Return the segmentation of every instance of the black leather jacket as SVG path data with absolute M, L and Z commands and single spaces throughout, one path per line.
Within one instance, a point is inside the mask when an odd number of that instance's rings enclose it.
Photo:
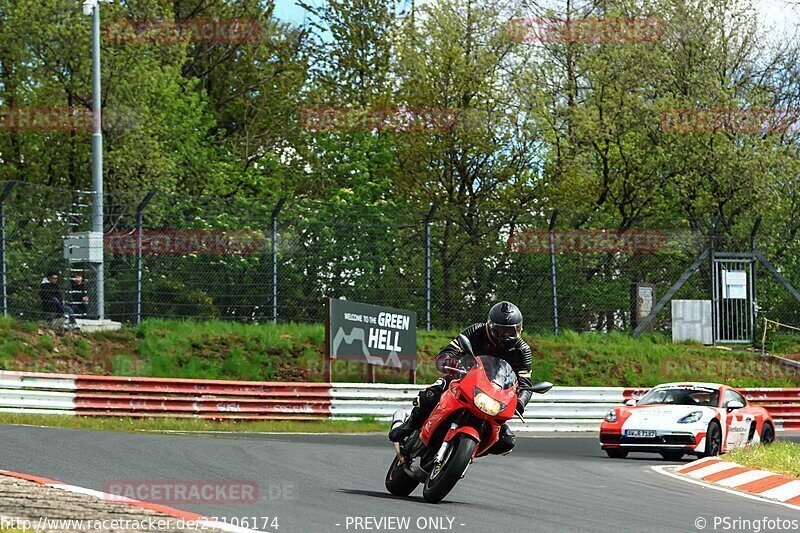
M 518 377 L 518 386 L 523 387 L 531 387 L 531 350 L 529 345 L 520 337 L 511 349 L 507 349 L 494 343 L 490 337 L 486 323 L 477 323 L 469 327 L 462 332 L 470 341 L 475 354 L 479 356 L 484 355 L 498 357 L 508 362 Z M 444 373 L 449 373 L 442 367 L 449 366 L 454 366 L 463 353 L 457 339 L 455 339 L 440 351 L 436 358 L 437 369 Z M 532 391 L 523 391 L 518 394 L 518 403 L 524 408 L 530 400 Z

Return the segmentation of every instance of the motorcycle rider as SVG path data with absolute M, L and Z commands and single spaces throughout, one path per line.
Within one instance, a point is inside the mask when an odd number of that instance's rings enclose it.
M 523 322 L 522 313 L 516 305 L 507 301 L 501 301 L 490 308 L 487 323 L 476 323 L 464 330 L 462 334 L 468 338 L 475 354 L 498 357 L 508 362 L 518 377 L 518 387 L 531 387 L 531 348 L 521 337 Z M 435 360 L 437 369 L 446 374 L 429 387 L 421 391 L 408 418 L 389 432 L 390 441 L 401 442 L 421 427 L 438 403 L 441 396 L 448 387 L 450 382 L 457 377 L 444 367 L 457 367 L 460 358 L 465 352 L 456 338 L 440 351 Z M 505 423 L 500 428 L 500 439 L 485 453 L 490 454 L 509 454 L 515 445 L 515 436 Z M 517 402 L 517 411 L 523 412 L 532 394 L 532 391 L 518 391 Z

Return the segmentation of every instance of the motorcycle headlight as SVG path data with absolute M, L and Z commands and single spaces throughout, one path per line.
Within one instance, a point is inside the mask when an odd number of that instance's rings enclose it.
M 606 415 L 605 414 L 604 420 L 612 423 L 617 421 L 618 420 L 616 410 L 614 409 L 610 409 Z
M 502 403 L 480 390 L 476 388 L 474 392 L 474 405 L 481 411 L 491 416 L 496 416 L 502 411 L 504 407 Z
M 703 411 L 695 411 L 679 419 L 677 423 L 685 424 L 698 422 L 703 416 Z

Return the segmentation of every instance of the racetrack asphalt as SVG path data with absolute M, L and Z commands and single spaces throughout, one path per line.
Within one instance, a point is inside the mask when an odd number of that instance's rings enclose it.
M 452 531 L 465 533 L 496 531 L 699 531 L 694 522 L 700 517 L 706 518 L 706 531 L 751 531 L 754 527 L 724 529 L 722 519 L 735 520 L 800 520 L 800 511 L 703 487 L 657 473 L 651 466 L 687 462 L 667 462 L 657 455 L 633 454 L 626 460 L 610 460 L 600 449 L 595 435 L 548 434 L 519 438 L 513 455 L 478 459 L 449 496 L 437 506 L 423 502 L 420 487 L 408 499 L 389 496 L 384 487 L 384 477 L 394 451 L 384 435 L 287 435 L 235 434 L 211 437 L 128 433 L 9 425 L 0 427 L 0 468 L 44 477 L 101 491 L 110 483 L 122 481 L 192 481 L 222 480 L 257 483 L 260 494 L 256 503 L 166 503 L 175 507 L 278 533 L 369 531 Z M 375 528 L 376 522 L 357 522 L 355 517 L 396 517 L 408 519 L 409 528 Z M 269 527 L 277 516 L 278 528 Z

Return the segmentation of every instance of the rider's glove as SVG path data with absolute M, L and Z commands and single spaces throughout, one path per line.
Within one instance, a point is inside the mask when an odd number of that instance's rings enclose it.
M 450 355 L 445 356 L 440 358 L 439 363 L 439 370 L 449 375 L 453 375 L 457 373 L 452 370 L 447 369 L 444 367 L 457 368 L 459 364 L 459 359 Z

